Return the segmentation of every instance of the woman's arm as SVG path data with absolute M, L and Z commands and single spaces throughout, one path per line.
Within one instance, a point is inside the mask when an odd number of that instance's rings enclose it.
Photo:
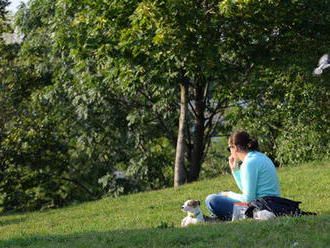
M 238 170 L 234 170 L 233 169 L 232 174 L 238 187 L 241 191 L 243 191 L 241 179 L 241 173 L 240 169 L 236 169 Z
M 256 199 L 256 195 L 257 175 L 257 171 L 254 165 L 249 164 L 245 164 L 247 165 L 242 166 L 240 170 L 233 171 L 232 173 L 237 184 L 240 189 L 243 193 L 244 194 L 238 194 L 230 191 L 226 192 L 221 192 L 221 195 L 226 196 L 235 200 L 242 201 L 240 202 L 248 203 Z
M 238 169 L 237 166 L 236 159 L 232 156 L 231 155 L 228 159 L 230 168 L 232 172 L 232 174 L 234 178 L 237 185 L 242 192 L 241 174 L 239 167 Z

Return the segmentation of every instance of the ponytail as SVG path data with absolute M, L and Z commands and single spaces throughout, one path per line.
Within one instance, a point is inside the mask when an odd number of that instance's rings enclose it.
M 247 147 L 249 151 L 254 151 L 258 150 L 258 143 L 257 139 L 251 138 L 249 138 L 249 143 L 248 141 Z

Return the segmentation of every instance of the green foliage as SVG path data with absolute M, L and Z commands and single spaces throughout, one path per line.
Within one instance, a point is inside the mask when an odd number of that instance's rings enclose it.
M 159 97 L 163 94 L 159 92 L 147 103 L 130 92 L 126 94 L 114 79 L 116 72 L 111 73 L 111 56 L 104 57 L 102 52 L 94 54 L 94 49 L 102 49 L 102 43 L 108 44 L 113 33 L 105 33 L 99 22 L 104 23 L 100 18 L 89 20 L 84 17 L 84 13 L 95 14 L 89 11 L 90 7 L 103 14 L 106 10 L 91 2 L 91 6 L 73 1 L 57 1 L 39 0 L 30 2 L 17 13 L 16 23 L 25 37 L 23 42 L 14 46 L 16 48 L 10 58 L 15 66 L 6 68 L 6 99 L 9 103 L 5 109 L 15 109 L 13 116 L 6 114 L 4 124 L 1 156 L 3 165 L 1 188 L 4 210 L 29 210 L 62 206 L 74 201 L 90 200 L 109 195 L 116 196 L 141 190 L 161 188 L 169 185 L 172 173 L 169 169 L 172 151 L 157 124 L 150 115 L 149 107 L 159 115 L 165 111 L 170 112 L 161 104 L 170 100 Z M 114 180 L 114 171 L 124 169 L 132 180 Z M 92 28 L 96 28 L 95 33 L 99 30 L 104 37 L 87 38 L 91 35 L 85 32 L 89 27 L 84 24 L 90 24 Z M 113 6 L 114 15 L 120 13 L 125 14 L 127 3 L 123 2 Z M 120 17 L 116 19 L 120 28 Z M 71 40 L 76 33 L 77 39 Z M 84 42 L 90 44 L 85 47 Z
M 0 50 L 5 50 L 6 48 L 5 40 L 4 38 L 4 34 L 8 34 L 8 33 L 12 32 L 11 28 L 9 24 L 8 17 L 7 19 L 8 12 L 5 8 L 9 5 L 9 1 L 7 0 L 0 0 Z M 5 55 L 1 53 L 1 58 Z M 2 64 L 1 66 L 3 66 Z
M 135 193 L 139 191 L 141 191 L 141 187 L 137 182 L 139 181 L 125 177 L 119 177 L 114 174 L 108 174 L 104 176 L 100 178 L 99 177 L 98 183 L 102 185 L 103 190 L 107 193 L 102 195 L 105 197 L 110 196 L 116 197 L 122 195 L 131 193 Z
M 301 79 L 305 81 L 295 80 L 295 85 L 287 95 L 288 108 L 285 108 L 287 112 L 283 114 L 283 130 L 276 141 L 277 143 L 277 149 L 276 154 L 279 161 L 282 165 L 291 164 L 297 164 L 303 161 L 310 161 L 329 158 L 330 154 L 328 149 L 330 142 L 330 118 L 329 95 L 329 86 L 326 79 L 321 80 L 309 81 L 304 78 Z
M 11 128 L 2 141 L 3 150 L 1 158 L 2 162 L 2 173 L 1 189 L 3 196 L 3 208 L 5 211 L 12 210 L 31 210 L 50 207 L 63 206 L 74 199 L 86 200 L 86 192 L 80 187 L 79 178 L 72 168 L 68 164 L 68 155 L 69 145 L 62 125 L 50 119 L 39 119 L 34 116 L 21 116 Z
M 230 154 L 227 149 L 228 145 L 228 141 L 227 136 L 223 136 L 221 137 L 214 137 L 211 139 L 211 143 L 200 175 L 201 179 L 210 178 L 215 177 L 219 175 L 226 174 L 230 173 L 230 169 L 228 165 L 228 158 Z
M 259 138 L 259 142 L 262 144 L 261 150 L 265 152 L 276 161 L 277 164 L 282 166 L 295 164 L 305 161 L 310 161 L 329 157 L 329 152 L 327 148 L 329 145 L 329 106 L 328 102 L 329 96 L 329 86 L 326 82 L 326 77 L 323 79 L 313 78 L 310 71 L 306 72 L 306 68 L 302 67 L 292 66 L 289 70 L 273 71 L 274 70 L 257 71 L 258 78 L 253 77 L 250 86 L 243 95 L 241 102 L 227 113 L 227 118 L 232 125 L 237 129 L 247 129 L 255 136 Z M 259 93 L 255 95 L 250 94 L 257 88 Z
M 328 99 L 329 84 L 326 82 L 329 75 L 325 74 L 322 78 L 312 77 L 312 72 L 316 65 L 319 57 L 326 52 L 329 46 L 328 35 L 329 6 L 326 1 L 319 1 L 317 5 L 310 6 L 307 1 L 294 1 L 290 2 L 274 1 L 250 1 L 243 4 L 239 1 L 228 1 L 231 5 L 229 12 L 247 21 L 239 32 L 244 35 L 243 39 L 251 41 L 240 48 L 247 51 L 248 58 L 255 63 L 248 76 L 241 81 L 240 91 L 234 92 L 233 98 L 235 107 L 227 110 L 226 117 L 228 126 L 234 129 L 246 129 L 259 139 L 261 150 L 265 152 L 280 165 L 288 165 L 306 161 L 328 157 L 329 108 Z M 264 29 L 256 29 L 260 20 L 265 20 Z M 251 10 L 257 6 L 261 7 L 253 17 Z M 306 15 L 319 18 L 317 22 L 311 21 Z M 270 4 L 275 8 L 266 8 Z M 259 47 L 257 50 L 251 49 L 255 46 Z
M 186 172 L 196 163 L 198 175 L 201 163 L 205 161 L 202 177 L 208 177 L 227 170 L 226 137 L 219 143 L 209 142 L 213 135 L 225 136 L 237 128 L 247 129 L 260 138 L 264 151 L 282 165 L 329 156 L 329 88 L 327 77 L 311 78 L 311 72 L 319 57 L 330 45 L 328 40 L 329 6 L 326 0 L 312 4 L 307 1 L 215 1 L 83 0 L 31 0 L 18 11 L 14 27 L 20 29 L 23 39 L 19 44 L 5 44 L 1 41 L 0 74 L 1 78 L 0 99 L 1 106 L 0 125 L 2 177 L 0 190 L 5 210 L 28 210 L 62 206 L 74 201 L 91 200 L 110 195 L 115 196 L 143 190 L 160 189 L 173 184 L 173 162 L 177 136 L 179 84 L 185 79 L 188 83 L 189 109 L 186 138 Z M 4 9 L 8 2 L 0 1 L 0 33 L 9 32 Z M 115 178 L 115 171 L 124 171 L 128 179 Z

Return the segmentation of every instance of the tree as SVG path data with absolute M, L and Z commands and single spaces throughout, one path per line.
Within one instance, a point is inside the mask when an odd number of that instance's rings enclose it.
M 303 47 L 324 47 L 328 46 L 326 0 L 310 6 L 307 1 L 205 1 L 180 0 L 176 1 L 124 0 L 95 0 L 73 1 L 32 0 L 18 12 L 16 23 L 23 35 L 22 43 L 16 44 L 4 63 L 10 65 L 1 71 L 8 90 L 4 96 L 13 112 L 2 119 L 4 128 L 1 144 L 1 157 L 4 180 L 0 181 L 5 209 L 32 209 L 61 206 L 76 200 L 89 200 L 108 195 L 116 195 L 148 189 L 155 189 L 197 180 L 210 144 L 211 137 L 215 134 L 226 135 L 232 128 L 243 126 L 258 131 L 257 120 L 269 121 L 267 135 L 275 139 L 269 146 L 273 154 L 284 153 L 285 149 L 273 149 L 273 145 L 284 144 L 290 130 L 299 131 L 291 127 L 296 124 L 304 125 L 303 121 L 294 119 L 296 111 L 292 110 L 299 98 L 292 102 L 297 92 L 303 95 L 308 93 L 307 82 L 305 91 L 289 86 L 291 81 L 301 82 L 310 79 L 302 73 L 316 53 Z M 316 92 L 314 87 L 305 103 L 312 100 L 315 109 Z M 115 175 L 124 170 L 128 180 L 123 181 Z M 311 132 L 320 140 L 316 121 Z M 327 118 L 327 114 L 320 110 L 321 119 Z M 316 18 L 320 9 L 323 14 L 320 20 Z M 319 103 L 326 105 L 326 95 Z M 283 117 L 293 118 L 289 121 L 282 121 Z M 177 159 L 173 170 L 173 157 Z
M 254 57 L 254 70 L 246 79 L 244 84 L 236 95 L 237 108 L 227 114 L 226 120 L 231 120 L 233 128 L 246 128 L 261 138 L 261 142 L 266 145 L 263 149 L 280 165 L 285 165 L 327 156 L 328 152 L 323 149 L 330 142 L 326 137 L 328 122 L 327 85 L 323 79 L 312 77 L 312 71 L 319 57 L 328 50 L 329 44 L 328 38 L 329 34 L 328 29 L 329 7 L 326 1 L 321 1 L 313 5 L 306 1 L 289 2 L 273 1 L 275 8 L 267 8 L 268 3 L 254 2 L 262 8 L 253 18 L 249 17 L 250 8 L 245 12 L 244 7 L 240 13 L 245 20 L 249 20 L 247 30 L 252 29 L 254 34 L 261 19 L 265 21 L 263 39 L 253 41 L 259 49 L 254 51 L 243 45 L 242 48 L 250 50 L 250 56 Z M 244 33 L 245 37 L 249 37 L 248 33 Z
M 215 1 L 180 1 L 158 2 L 142 1 L 130 17 L 130 25 L 127 29 L 120 44 L 127 55 L 126 64 L 132 64 L 128 71 L 137 72 L 132 76 L 131 81 L 138 81 L 136 78 L 158 85 L 165 85 L 181 89 L 179 129 L 177 138 L 175 172 L 175 186 L 197 179 L 210 139 L 210 135 L 217 125 L 212 121 L 221 119 L 224 110 L 232 99 L 233 104 L 241 103 L 246 99 L 238 97 L 245 91 L 251 97 L 258 93 L 259 88 L 251 89 L 251 77 L 264 68 L 276 67 L 290 60 L 285 57 L 296 56 L 302 52 L 296 49 L 310 42 L 314 34 L 318 39 L 318 45 L 325 38 L 316 33 L 321 29 L 313 22 L 306 23 L 304 16 L 308 16 L 316 10 L 311 9 L 306 1 L 285 3 L 280 1 L 223 1 L 219 4 Z M 169 75 L 164 81 L 154 80 L 155 76 L 150 76 L 150 71 L 156 71 L 156 74 Z M 301 31 L 304 25 L 311 27 L 306 33 Z M 137 66 L 143 67 L 141 71 L 136 70 Z M 301 43 L 301 37 L 307 38 Z
M 31 1 L 29 6 L 22 7 L 17 16 L 17 23 L 24 36 L 22 44 L 11 44 L 12 49 L 7 49 L 5 58 L 7 67 L 3 67 L 2 79 L 5 83 L 5 92 L 10 104 L 4 105 L 7 110 L 13 110 L 13 114 L 3 122 L 5 127 L 2 131 L 1 150 L 2 173 L 1 190 L 4 210 L 29 210 L 62 206 L 76 200 L 88 200 L 98 198 L 105 194 L 98 181 L 101 177 L 114 170 L 106 163 L 112 152 L 106 142 L 118 134 L 108 136 L 108 140 L 101 145 L 96 131 L 103 123 L 97 119 L 95 114 L 92 123 L 88 121 L 81 123 L 78 118 L 87 114 L 88 109 L 80 108 L 78 101 L 75 109 L 71 104 L 71 99 L 66 93 L 63 86 L 70 86 L 70 74 L 64 74 L 68 67 L 63 67 L 61 57 L 54 49 L 54 41 L 50 27 L 54 19 L 55 1 Z M 75 101 L 83 99 L 87 96 L 97 98 L 97 92 L 91 91 L 83 94 L 77 90 L 73 93 L 78 95 Z M 100 102 L 93 104 L 97 110 Z M 93 149 L 89 148 L 89 142 L 93 144 Z M 122 118 L 116 110 L 117 118 Z M 108 109 L 114 112 L 114 107 Z M 89 127 L 93 124 L 93 130 Z M 107 127 L 109 133 L 111 128 Z M 115 164 L 116 159 L 112 158 Z
M 237 97 L 240 90 L 249 89 L 249 80 L 245 80 L 247 75 L 261 64 L 275 65 L 274 58 L 278 64 L 284 54 L 289 56 L 297 51 L 294 46 L 300 42 L 299 36 L 310 37 L 310 33 L 301 34 L 301 27 L 305 24 L 304 16 L 314 11 L 304 7 L 308 4 L 304 1 L 289 3 L 278 1 L 222 1 L 219 5 L 218 1 L 171 1 L 167 2 L 133 1 L 128 7 L 126 1 L 107 2 L 87 1 L 83 5 L 67 1 L 61 11 L 62 15 L 71 13 L 68 23 L 73 25 L 62 24 L 64 31 L 70 30 L 70 36 L 62 35 L 68 40 L 75 36 L 75 42 L 70 41 L 71 47 L 69 56 L 76 58 L 85 66 L 91 59 L 91 54 L 102 66 L 91 71 L 104 75 L 108 72 L 109 85 L 116 87 L 126 100 L 147 111 L 157 102 L 162 102 L 161 94 L 169 96 L 168 92 L 173 92 L 176 96 L 175 102 L 181 114 L 178 133 L 173 135 L 174 127 L 168 128 L 167 122 L 155 111 L 147 115 L 161 124 L 160 126 L 177 151 L 175 169 L 178 173 L 175 177 L 176 185 L 197 179 L 212 135 L 219 126 L 222 115 L 230 100 Z M 183 99 L 178 99 L 179 94 Z
M 220 119 L 221 113 L 229 103 L 230 82 L 234 79 L 228 77 L 228 73 L 235 70 L 235 65 L 229 61 L 222 61 L 234 51 L 226 48 L 226 43 L 218 42 L 225 31 L 220 28 L 224 24 L 224 20 L 217 12 L 217 1 L 204 2 L 200 1 L 181 1 L 159 2 L 142 1 L 130 17 L 130 25 L 123 31 L 122 39 L 119 44 L 124 54 L 129 71 L 136 71 L 130 79 L 135 82 L 140 81 L 162 87 L 173 88 L 180 91 L 180 117 L 176 148 L 175 177 L 174 185 L 177 186 L 187 181 L 189 182 L 197 180 L 211 137 Z M 138 66 L 141 70 L 137 72 Z
M 22 43 L 16 45 L 16 52 L 13 57 L 14 73 L 7 73 L 6 83 L 10 89 L 16 112 L 10 120 L 11 126 L 3 133 L 1 158 L 3 171 L 0 190 L 3 194 L 3 206 L 5 210 L 29 210 L 62 206 L 76 200 L 89 200 L 108 195 L 114 196 L 139 190 L 160 188 L 168 185 L 170 180 L 166 162 L 169 158 L 168 143 L 154 123 L 146 128 L 137 129 L 140 99 L 129 99 L 121 98 L 119 89 L 110 84 L 112 75 L 101 66 L 103 61 L 100 54 L 93 58 L 79 43 L 75 51 L 75 45 L 67 35 L 76 30 L 70 26 L 76 26 L 70 20 L 79 9 L 74 6 L 62 9 L 62 4 L 69 3 L 44 0 L 36 0 L 21 8 L 17 15 L 16 23 L 23 35 Z M 127 180 L 115 176 L 116 170 L 127 170 Z M 83 35 L 85 31 L 78 30 L 79 35 Z M 153 137 L 150 141 L 145 134 L 151 137 L 151 132 Z M 150 118 L 148 111 L 144 118 Z M 64 26 L 63 19 L 68 21 Z M 130 174 L 137 177 L 131 179 Z M 77 43 L 81 41 L 78 36 Z M 97 41 L 94 45 L 98 47 Z

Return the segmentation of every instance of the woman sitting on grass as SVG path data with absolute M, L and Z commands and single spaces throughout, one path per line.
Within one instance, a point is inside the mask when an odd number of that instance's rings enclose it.
M 238 202 L 249 203 L 258 198 L 268 196 L 280 196 L 280 190 L 279 183 L 275 167 L 270 158 L 263 154 L 257 151 L 258 147 L 258 143 L 257 140 L 251 138 L 247 132 L 243 131 L 237 131 L 230 136 L 228 142 L 229 146 L 228 149 L 231 153 L 229 160 L 229 164 L 234 178 L 239 188 L 243 194 L 239 194 L 231 192 L 221 192 L 218 194 L 212 194 L 207 197 L 205 201 L 207 209 L 214 215 L 225 220 L 230 220 L 232 217 L 234 203 L 240 203 Z M 236 163 L 240 161 L 244 162 L 239 166 Z

